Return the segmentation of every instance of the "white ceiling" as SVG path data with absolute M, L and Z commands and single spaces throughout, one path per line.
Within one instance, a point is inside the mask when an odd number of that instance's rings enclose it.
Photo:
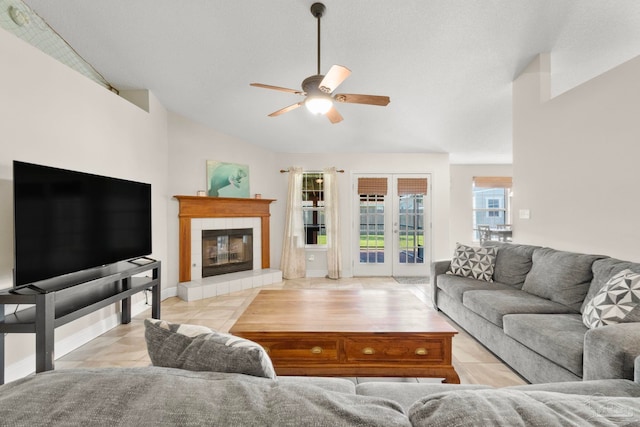
M 339 87 L 338 92 L 389 95 L 392 102 L 386 107 L 350 104 L 336 105 L 345 120 L 333 126 L 325 117 L 312 116 L 304 107 L 271 119 L 267 114 L 303 99 L 297 95 L 250 87 L 251 81 L 298 89 L 303 79 L 316 73 L 316 21 L 309 11 L 312 0 L 133 0 L 88 1 L 84 0 L 24 0 L 112 84 L 119 89 L 150 89 L 166 108 L 242 140 L 280 152 L 301 153 L 334 152 L 449 152 L 453 163 L 511 163 L 511 81 L 539 52 L 551 52 L 554 95 L 562 92 L 640 54 L 640 0 L 324 0 L 327 10 L 322 20 L 322 74 L 336 63 L 352 69 L 352 75 Z

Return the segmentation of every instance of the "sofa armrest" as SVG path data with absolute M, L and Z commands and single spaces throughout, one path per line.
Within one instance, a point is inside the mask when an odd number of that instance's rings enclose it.
M 451 260 L 439 260 L 431 263 L 430 276 L 431 291 L 432 301 L 435 308 L 437 308 L 437 294 L 438 290 L 437 285 L 437 276 L 444 274 L 447 272 L 450 266 Z
M 583 380 L 606 379 L 620 378 L 634 380 L 634 366 L 636 359 L 640 354 L 640 323 L 620 323 L 622 324 L 609 325 L 589 330 L 585 336 L 583 362 Z M 636 371 L 636 376 L 640 375 L 640 372 Z

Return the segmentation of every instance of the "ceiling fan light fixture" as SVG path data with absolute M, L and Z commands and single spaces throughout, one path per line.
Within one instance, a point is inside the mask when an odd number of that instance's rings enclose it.
M 305 105 L 309 112 L 315 115 L 323 115 L 327 113 L 333 106 L 333 102 L 330 96 L 317 95 L 313 95 L 307 97 L 305 101 Z
M 343 118 L 332 102 L 363 104 L 385 106 L 390 102 L 389 97 L 385 96 L 350 94 L 333 94 L 337 87 L 351 74 L 351 70 L 341 65 L 333 65 L 325 75 L 321 74 L 321 49 L 320 25 L 321 19 L 326 9 L 322 3 L 314 3 L 311 7 L 311 13 L 317 20 L 317 74 L 307 77 L 302 83 L 302 91 L 277 86 L 267 85 L 259 83 L 250 83 L 251 86 L 291 93 L 304 96 L 305 100 L 280 109 L 268 115 L 270 117 L 275 117 L 298 108 L 304 104 L 309 112 L 315 115 L 324 115 L 333 124 L 341 122 Z

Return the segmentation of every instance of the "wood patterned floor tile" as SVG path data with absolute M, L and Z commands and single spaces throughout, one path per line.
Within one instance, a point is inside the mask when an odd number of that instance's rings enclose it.
M 431 306 L 430 286 L 425 284 L 409 285 L 401 285 L 392 278 L 386 277 L 358 278 L 339 279 L 311 278 L 285 280 L 283 283 L 240 291 L 227 295 L 190 302 L 174 297 L 162 301 L 162 318 L 171 322 L 199 324 L 226 333 L 261 289 L 410 289 L 422 302 Z M 55 361 L 57 369 L 83 367 L 132 366 L 148 366 L 150 362 L 146 351 L 143 320 L 152 315 L 150 308 L 134 318 L 130 324 L 118 326 Z M 524 384 L 526 382 L 463 330 L 453 340 L 453 364 L 463 384 L 485 384 L 495 386 L 503 386 Z M 433 382 L 438 380 L 431 378 L 385 378 L 384 381 L 419 382 Z M 370 378 L 352 378 L 353 382 L 373 380 Z

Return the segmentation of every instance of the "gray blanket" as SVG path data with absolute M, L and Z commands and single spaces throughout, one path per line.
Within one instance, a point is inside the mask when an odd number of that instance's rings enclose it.
M 409 421 L 399 405 L 386 399 L 336 392 L 305 383 L 280 382 L 265 378 L 209 372 L 192 372 L 167 368 L 144 368 L 61 370 L 38 374 L 0 387 L 0 425 L 21 426 L 165 426 L 361 426 L 410 426 Z
M 488 389 L 437 393 L 420 399 L 409 410 L 409 417 L 414 427 L 497 426 L 513 427 L 522 426 L 558 427 L 577 426 L 640 426 L 640 399 L 627 397 L 610 397 L 599 395 L 588 396 L 539 391 L 524 392 L 520 391 Z

